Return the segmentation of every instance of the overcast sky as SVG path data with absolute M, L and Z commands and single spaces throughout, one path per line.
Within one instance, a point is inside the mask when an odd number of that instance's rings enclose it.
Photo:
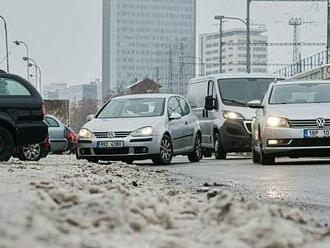
M 102 30 L 102 0 L 0 0 L 0 14 L 7 18 L 10 44 L 10 56 L 11 72 L 26 76 L 26 67 L 21 58 L 26 55 L 24 47 L 15 45 L 11 42 L 16 39 L 25 41 L 29 44 L 30 52 L 30 57 L 34 58 L 43 69 L 43 83 L 50 83 L 63 82 L 71 84 L 87 83 L 93 79 L 101 77 L 101 54 L 102 44 L 101 40 Z M 326 2 L 299 2 L 295 3 L 275 2 L 252 2 L 251 18 L 254 23 L 266 24 L 268 29 L 269 42 L 292 42 L 292 28 L 288 24 L 289 17 L 302 17 L 305 24 L 301 26 L 301 41 L 312 42 L 326 42 Z M 197 34 L 208 32 L 216 32 L 218 28 L 213 17 L 218 14 L 246 18 L 246 0 L 197 0 Z M 289 63 L 292 59 L 292 48 L 286 47 L 269 47 L 270 63 Z M 310 55 L 326 48 L 323 47 L 303 47 L 302 52 L 303 56 Z M 5 55 L 2 23 L 0 23 L 0 63 Z M 225 23 L 225 28 L 238 27 L 243 24 L 230 21 Z M 5 61 L 0 68 L 5 68 Z M 275 70 L 273 66 L 270 71 Z

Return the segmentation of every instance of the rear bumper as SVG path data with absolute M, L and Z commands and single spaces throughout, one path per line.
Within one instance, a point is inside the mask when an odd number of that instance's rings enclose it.
M 223 149 L 227 152 L 250 152 L 251 150 L 251 134 L 250 129 L 251 121 L 247 121 L 239 120 L 241 121 L 226 120 L 225 122 L 220 129 L 220 138 Z
M 38 122 L 40 123 L 26 124 L 17 124 L 17 129 L 18 133 L 17 138 L 17 146 L 22 146 L 32 144 L 36 144 L 43 143 L 48 136 L 48 126 L 43 122 Z

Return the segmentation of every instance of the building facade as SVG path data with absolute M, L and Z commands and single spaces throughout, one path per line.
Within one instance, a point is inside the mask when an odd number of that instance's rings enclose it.
M 65 89 L 60 90 L 59 93 L 59 99 L 63 99 L 68 100 L 71 102 L 69 103 L 74 103 L 82 101 L 97 101 L 98 99 L 97 89 L 97 85 L 92 83 L 90 84 L 86 84 L 71 86 Z
M 163 86 L 162 91 L 184 94 L 188 80 L 195 76 L 195 67 L 194 63 L 196 55 L 196 46 L 195 42 L 196 26 L 196 0 L 103 0 L 103 50 L 102 73 L 102 86 L 103 100 L 109 96 L 109 92 L 119 87 L 125 88 L 129 85 L 135 82 L 136 79 L 140 80 L 147 77 L 152 79 Z
M 225 73 L 246 72 L 246 29 L 242 28 L 243 29 L 231 29 L 223 32 L 222 61 L 222 72 Z M 216 73 L 220 73 L 220 49 L 219 51 L 220 44 L 219 33 L 207 33 L 199 36 L 199 57 L 202 62 L 199 67 L 199 74 L 204 75 Z M 266 45 L 261 45 L 257 46 L 254 44 L 259 43 L 264 44 L 268 42 L 268 36 L 264 34 L 267 31 L 265 27 L 251 29 L 251 72 L 262 73 L 266 73 L 268 70 L 268 49 Z

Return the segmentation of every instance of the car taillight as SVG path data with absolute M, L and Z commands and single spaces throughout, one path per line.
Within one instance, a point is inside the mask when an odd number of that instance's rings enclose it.
M 67 140 L 72 141 L 70 142 L 76 143 L 77 142 L 77 138 L 75 134 L 76 133 L 71 132 L 73 131 L 68 131 L 65 136 Z
M 44 103 L 43 105 L 42 103 L 41 110 L 44 117 L 46 115 L 46 111 Z

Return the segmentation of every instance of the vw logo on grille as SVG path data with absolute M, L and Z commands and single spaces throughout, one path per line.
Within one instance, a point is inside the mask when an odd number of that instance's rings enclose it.
M 115 137 L 115 133 L 111 131 L 110 131 L 107 136 L 109 137 L 107 138 L 111 138 L 110 139 Z
M 316 121 L 316 125 L 319 127 L 324 127 L 326 123 L 325 119 L 321 117 L 319 118 L 317 118 Z

